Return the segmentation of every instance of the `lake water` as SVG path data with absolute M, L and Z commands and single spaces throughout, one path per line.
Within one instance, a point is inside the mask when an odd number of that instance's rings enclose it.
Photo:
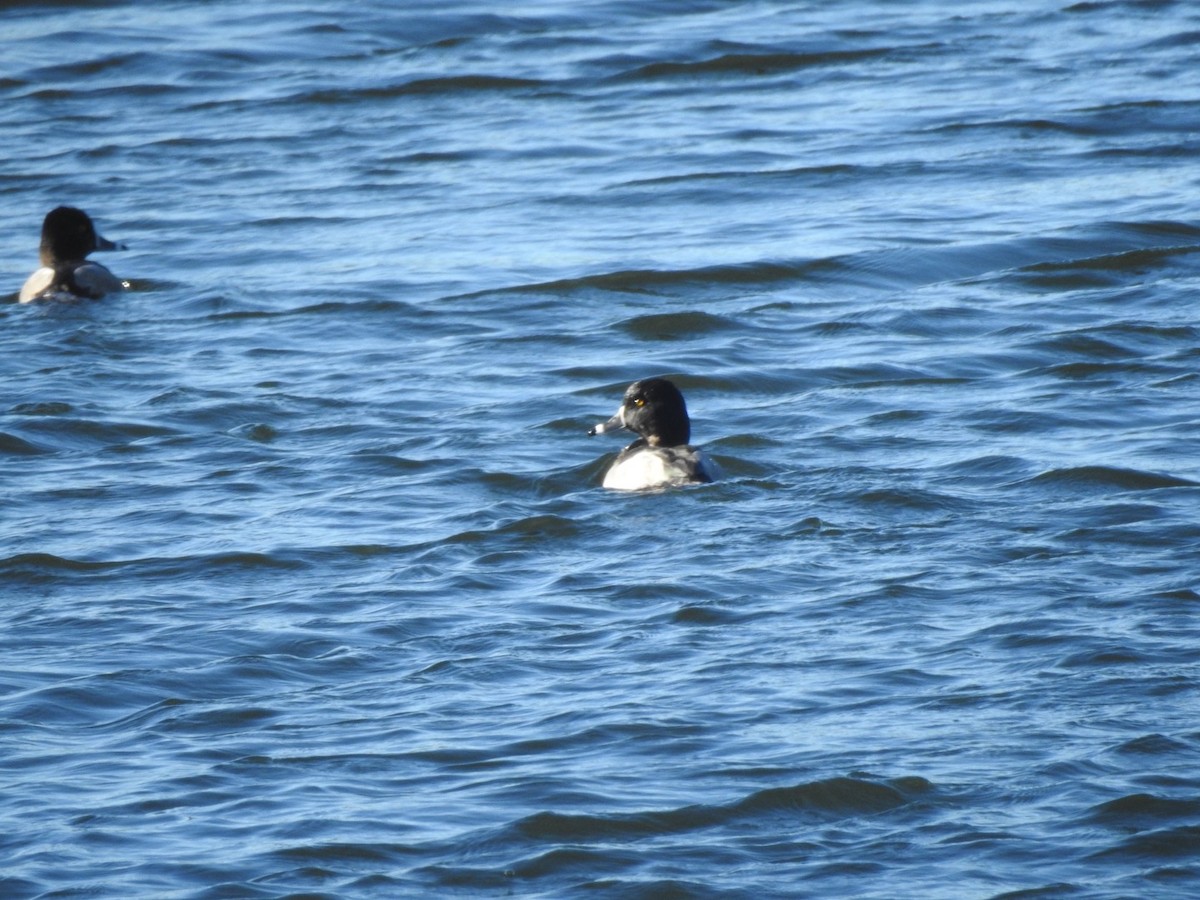
M 360 4 L 236 2 L 2 4 L 0 293 L 0 897 L 1190 898 L 1200 894 L 1200 207 L 1200 6 L 1187 2 L 592 2 Z M 602 472 L 624 442 L 586 430 L 612 414 L 630 380 L 669 374 L 688 396 L 694 437 L 726 472 L 718 484 L 639 495 L 602 490 Z M 35 266 L 41 216 L 60 203 L 80 206 L 129 251 L 101 256 L 132 289 L 98 302 L 17 305 L 16 291 Z

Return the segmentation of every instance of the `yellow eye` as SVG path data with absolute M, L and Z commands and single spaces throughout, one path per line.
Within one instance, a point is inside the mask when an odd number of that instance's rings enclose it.
M 639 397 L 634 399 L 633 404 L 635 407 L 640 408 L 644 407 L 645 403 L 646 402 L 644 398 Z

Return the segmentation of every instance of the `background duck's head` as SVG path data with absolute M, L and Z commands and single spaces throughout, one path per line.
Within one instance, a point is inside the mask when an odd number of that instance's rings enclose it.
M 49 212 L 44 219 L 41 236 L 40 257 L 43 264 L 52 266 L 56 261 L 81 260 L 96 250 L 110 250 L 121 249 L 119 245 L 98 235 L 91 219 L 84 211 L 73 207 L 61 206 Z

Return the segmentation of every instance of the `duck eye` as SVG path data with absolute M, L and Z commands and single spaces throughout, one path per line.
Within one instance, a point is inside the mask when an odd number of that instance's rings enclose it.
M 644 398 L 638 397 L 633 400 L 633 404 L 636 408 L 640 408 L 644 407 L 646 402 Z

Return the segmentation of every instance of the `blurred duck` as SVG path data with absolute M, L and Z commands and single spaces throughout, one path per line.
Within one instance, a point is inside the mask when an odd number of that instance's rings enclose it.
M 99 298 L 109 293 L 123 290 L 128 286 L 104 266 L 86 258 L 94 251 L 125 249 L 124 247 L 98 235 L 90 217 L 80 209 L 62 206 L 50 211 L 44 219 L 39 253 L 41 265 L 26 281 L 19 295 L 19 302 L 25 303 L 41 299 Z

